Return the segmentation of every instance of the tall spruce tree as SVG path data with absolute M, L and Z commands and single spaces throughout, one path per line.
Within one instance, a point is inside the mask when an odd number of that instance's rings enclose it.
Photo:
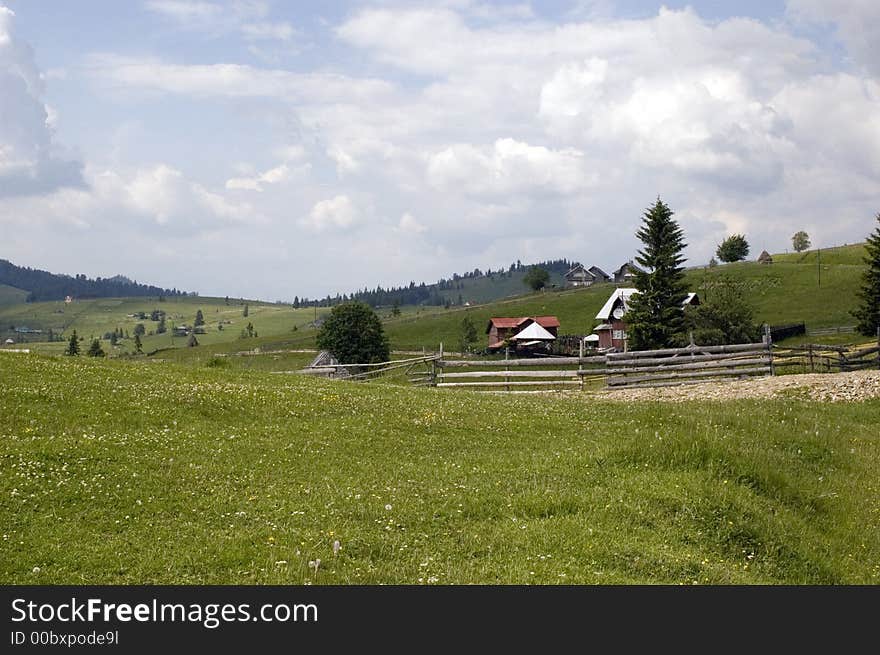
M 658 197 L 656 203 L 645 211 L 642 225 L 636 235 L 645 245 L 635 260 L 646 269 L 635 274 L 635 285 L 639 293 L 632 296 L 626 318 L 628 329 L 628 348 L 635 350 L 644 350 L 669 347 L 679 342 L 684 331 L 684 316 L 682 306 L 687 294 L 682 264 L 685 260 L 682 254 L 685 245 L 682 230 L 674 219 L 672 210 Z
M 879 225 L 866 241 L 866 254 L 865 259 L 866 269 L 863 274 L 861 289 L 857 294 L 860 300 L 860 306 L 851 313 L 858 320 L 857 331 L 866 336 L 875 336 L 880 325 L 880 212 L 876 218 Z

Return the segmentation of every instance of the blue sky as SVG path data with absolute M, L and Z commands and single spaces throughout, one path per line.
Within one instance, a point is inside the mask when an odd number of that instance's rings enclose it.
M 635 255 L 640 214 L 659 195 L 673 208 L 686 233 L 689 264 L 704 264 L 725 235 L 744 232 L 756 254 L 787 249 L 793 232 L 805 228 L 818 246 L 860 241 L 873 229 L 880 179 L 880 3 L 870 0 L 830 3 L 819 0 L 665 3 L 634 1 L 491 3 L 466 0 L 443 2 L 308 3 L 256 0 L 0 1 L 0 258 L 53 271 L 105 276 L 122 273 L 143 281 L 219 295 L 281 300 L 434 279 L 457 272 L 563 256 L 609 270 Z

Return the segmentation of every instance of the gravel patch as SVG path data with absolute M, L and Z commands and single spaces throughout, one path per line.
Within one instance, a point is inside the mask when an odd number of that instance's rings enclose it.
M 653 388 L 605 390 L 576 394 L 582 397 L 594 399 L 620 401 L 653 400 L 672 401 L 792 398 L 823 402 L 856 402 L 880 398 L 880 370 L 865 370 L 856 372 L 815 374 L 798 374 L 779 376 L 755 377 L 741 380 L 709 382 L 700 384 Z

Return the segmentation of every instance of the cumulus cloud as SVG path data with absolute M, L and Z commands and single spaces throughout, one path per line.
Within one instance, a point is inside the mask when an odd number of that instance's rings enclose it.
M 837 36 L 843 43 L 854 60 L 876 75 L 880 74 L 880 57 L 878 57 L 878 43 L 880 43 L 880 4 L 874 0 L 848 0 L 844 2 L 828 2 L 824 0 L 788 0 L 786 4 L 789 15 L 800 21 L 834 25 Z
M 479 148 L 469 144 L 459 144 L 451 146 L 430 156 L 427 168 L 428 178 L 433 187 L 443 190 L 460 190 L 471 195 L 494 194 L 515 194 L 538 190 L 567 194 L 589 186 L 590 176 L 583 167 L 583 153 L 574 149 L 552 150 L 542 146 L 535 146 L 510 138 L 498 139 L 491 148 Z
M 0 196 L 43 193 L 63 186 L 83 186 L 81 163 L 61 157 L 53 141 L 53 129 L 58 115 L 42 101 L 43 80 L 37 68 L 31 49 L 17 37 L 14 28 L 15 13 L 0 5 Z
M 320 201 L 315 204 L 308 216 L 300 221 L 300 225 L 314 232 L 337 231 L 346 230 L 354 226 L 358 219 L 358 213 L 354 204 L 346 195 L 338 195 L 332 198 Z

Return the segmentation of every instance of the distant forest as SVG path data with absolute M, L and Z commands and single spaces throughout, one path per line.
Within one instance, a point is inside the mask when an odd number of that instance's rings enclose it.
M 128 297 L 135 296 L 170 296 L 198 295 L 194 293 L 189 294 L 175 289 L 164 289 L 155 286 L 140 284 L 120 275 L 109 278 L 100 278 L 91 279 L 81 274 L 74 276 L 55 274 L 46 271 L 17 266 L 6 260 L 0 260 L 0 284 L 8 285 L 28 292 L 27 302 L 54 300 L 62 300 L 68 295 L 74 298 Z
M 366 289 L 349 294 L 338 295 L 334 297 L 328 296 L 322 299 L 294 298 L 293 307 L 309 307 L 314 306 L 327 307 L 351 300 L 361 301 L 373 307 L 387 306 L 420 305 L 438 306 L 458 304 L 441 295 L 439 291 L 458 290 L 466 290 L 467 282 L 480 278 L 513 277 L 515 273 L 523 274 L 533 266 L 545 269 L 552 274 L 564 275 L 577 263 L 564 259 L 541 261 L 532 265 L 524 265 L 519 261 L 513 263 L 507 268 L 482 270 L 478 268 L 462 274 L 455 274 L 449 279 L 444 278 L 433 284 L 410 282 L 408 286 L 385 288 L 379 286 L 372 290 Z

